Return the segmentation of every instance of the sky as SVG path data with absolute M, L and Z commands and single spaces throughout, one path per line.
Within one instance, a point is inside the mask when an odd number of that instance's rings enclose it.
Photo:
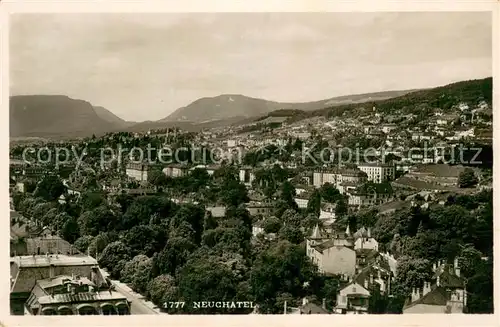
M 408 13 L 224 13 L 94 14 L 11 14 L 10 35 L 10 95 L 35 94 L 60 94 L 88 101 L 97 106 L 102 106 L 124 119 L 134 121 L 162 119 L 174 111 L 200 98 L 228 94 L 238 94 L 270 100 L 288 102 L 315 101 L 343 95 L 391 90 L 400 90 L 438 86 L 462 80 L 492 76 L 492 21 L 490 13 L 473 12 L 433 12 Z

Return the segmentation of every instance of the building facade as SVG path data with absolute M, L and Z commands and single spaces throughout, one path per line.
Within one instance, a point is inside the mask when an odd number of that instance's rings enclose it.
M 367 180 L 376 183 L 382 183 L 386 181 L 391 181 L 395 179 L 395 167 L 393 164 L 385 163 L 366 163 L 358 165 L 358 169 L 362 171 L 367 174 Z

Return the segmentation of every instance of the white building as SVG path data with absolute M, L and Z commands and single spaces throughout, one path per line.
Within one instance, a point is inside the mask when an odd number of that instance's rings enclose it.
M 356 253 L 353 247 L 353 239 L 348 227 L 345 233 L 337 235 L 339 237 L 330 237 L 323 235 L 318 226 L 316 226 L 313 231 L 312 235 L 306 239 L 306 252 L 311 261 L 318 266 L 319 273 L 328 274 L 336 274 L 350 276 L 354 276 L 356 272 Z
M 385 163 L 365 163 L 358 165 L 358 169 L 359 169 L 367 174 L 367 180 L 376 183 L 381 183 L 386 181 L 390 181 L 395 179 L 395 167 L 393 164 Z
M 147 181 L 148 177 L 148 166 L 144 164 L 140 163 L 128 163 L 126 169 L 126 175 L 140 182 Z

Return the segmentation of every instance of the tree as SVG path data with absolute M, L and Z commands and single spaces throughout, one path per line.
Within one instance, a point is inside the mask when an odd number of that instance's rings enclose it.
M 309 214 L 313 214 L 317 216 L 321 215 L 320 214 L 321 206 L 321 196 L 320 191 L 316 190 L 314 190 L 309 199 L 306 212 Z
M 336 301 L 336 298 L 338 293 L 340 289 L 340 279 L 337 277 L 329 277 L 329 278 L 325 280 L 323 287 L 321 289 L 321 296 L 326 299 L 326 303 L 327 309 L 331 309 Z
M 209 211 L 208 210 L 205 214 L 203 225 L 203 230 L 205 231 L 215 229 L 218 225 L 217 221 Z
M 457 258 L 460 269 L 460 273 L 466 278 L 470 278 L 476 274 L 476 270 L 482 263 L 482 256 L 481 252 L 474 248 L 472 244 L 467 244 L 460 247 L 460 252 Z
M 493 305 L 494 301 L 493 294 L 494 294 L 493 281 L 493 261 L 491 257 L 486 260 L 482 260 L 475 268 L 476 271 L 474 275 L 467 280 L 467 290 L 469 294 L 467 301 L 467 311 L 472 314 L 477 313 L 493 313 L 494 311 Z
M 61 230 L 67 221 L 68 221 L 74 218 L 69 215 L 69 214 L 65 212 L 60 212 L 62 213 L 57 214 L 52 224 L 50 225 L 56 230 Z
M 80 227 L 80 233 L 83 235 L 89 235 L 96 236 L 101 232 L 105 232 L 113 230 L 117 227 L 118 223 L 118 219 L 109 208 L 102 204 L 101 206 L 91 211 L 87 211 L 82 214 L 78 219 L 78 224 Z
M 223 185 L 221 186 L 221 190 L 219 196 L 223 204 L 230 206 L 237 206 L 241 204 L 245 203 L 249 200 L 247 190 L 244 184 L 240 183 L 237 179 L 229 179 L 224 181 Z
M 120 227 L 124 229 L 129 229 L 137 225 L 148 224 L 153 216 L 158 215 L 161 219 L 174 215 L 178 208 L 178 206 L 165 197 L 159 196 L 142 196 L 135 199 L 128 207 L 122 218 L 121 226 Z
M 263 313 L 281 313 L 283 308 L 278 302 L 278 298 L 279 294 L 288 293 L 295 299 L 299 299 L 308 294 L 303 286 L 307 282 L 311 282 L 317 275 L 316 267 L 310 262 L 305 253 L 305 249 L 299 245 L 294 245 L 287 241 L 280 241 L 279 243 L 258 254 L 252 267 L 250 273 L 250 282 L 251 290 L 256 302 L 259 304 L 259 311 Z
M 242 275 L 234 272 L 244 268 L 241 263 L 243 258 L 232 256 L 228 257 L 210 256 L 200 256 L 188 261 L 184 267 L 179 271 L 178 284 L 179 294 L 182 299 L 188 303 L 192 303 L 198 301 L 242 301 L 246 298 L 237 298 L 239 284 Z M 249 309 L 239 308 L 216 308 L 198 309 L 194 310 L 187 306 L 186 311 L 190 313 L 206 314 L 213 313 L 249 313 Z M 246 299 L 249 299 L 247 294 Z
M 429 260 L 425 259 L 417 259 L 406 256 L 403 256 L 398 259 L 397 273 L 395 282 L 397 286 L 395 291 L 406 296 L 406 295 L 411 293 L 412 288 L 417 287 L 422 287 L 424 282 L 430 281 L 432 274 L 431 264 Z
M 148 182 L 156 186 L 163 186 L 167 185 L 168 181 L 167 177 L 163 171 L 159 169 L 154 169 L 148 172 Z
M 57 208 L 50 208 L 45 214 L 42 219 L 42 224 L 45 226 L 52 226 L 52 228 L 57 215 L 59 214 L 59 212 Z
M 313 214 L 309 214 L 302 220 L 301 225 L 301 226 L 307 234 L 317 225 L 321 224 L 321 221 L 318 216 L 317 216 Z
M 144 255 L 137 255 L 130 261 L 125 264 L 124 269 L 121 275 L 124 282 L 131 283 L 134 290 L 138 292 L 143 293 L 147 290 L 148 283 L 151 278 L 153 263 L 152 259 Z
M 130 205 L 130 204 L 134 202 L 134 199 L 132 195 L 125 193 L 123 193 L 116 196 L 116 201 L 120 206 L 122 213 L 125 213 Z
M 61 232 L 61 237 L 70 243 L 73 243 L 80 237 L 79 228 L 78 224 L 75 218 L 72 217 L 64 223 Z
M 74 245 L 76 249 L 84 253 L 86 252 L 94 237 L 89 235 L 79 237 L 75 242 Z
M 157 270 L 158 274 L 166 274 L 175 275 L 176 270 L 181 268 L 186 262 L 191 252 L 192 252 L 196 249 L 196 245 L 189 239 L 181 237 L 173 237 L 169 238 L 165 247 L 163 250 L 153 256 L 154 268 Z
M 280 229 L 282 225 L 282 223 L 277 217 L 271 216 L 267 218 L 266 218 L 263 223 L 263 228 L 265 233 L 277 233 Z
M 478 184 L 478 179 L 474 172 L 471 168 L 466 168 L 459 174 L 458 181 L 458 186 L 461 188 L 466 188 L 473 187 Z
M 298 210 L 298 206 L 294 198 L 296 194 L 296 191 L 292 184 L 288 181 L 286 181 L 282 183 L 280 190 L 280 198 L 287 204 L 289 208 L 293 209 L 296 211 Z
M 326 183 L 321 186 L 320 191 L 321 196 L 324 201 L 331 203 L 335 203 L 339 200 L 342 199 L 342 195 L 340 194 L 339 190 L 335 188 L 335 186 L 330 183 Z
M 107 269 L 111 270 L 110 272 L 111 276 L 119 279 L 124 268 L 125 264 L 130 258 L 130 250 L 125 244 L 120 241 L 116 241 L 107 245 L 103 252 L 101 254 L 98 259 L 99 265 Z
M 176 229 L 185 223 L 187 228 L 192 230 L 193 234 L 193 241 L 197 244 L 199 244 L 201 240 L 201 235 L 203 231 L 203 226 L 205 215 L 205 210 L 203 207 L 190 204 L 186 204 L 181 206 L 174 216 L 170 220 L 170 230 Z
M 87 249 L 88 253 L 92 256 L 98 257 L 98 254 L 103 252 L 107 245 L 111 243 L 116 240 L 110 233 L 100 233 L 100 234 L 94 237 L 90 243 Z
M 337 217 L 340 217 L 348 213 L 348 208 L 347 203 L 345 199 L 340 199 L 340 201 L 339 199 L 335 208 L 335 213 Z
M 133 227 L 129 230 L 125 232 L 123 239 L 124 243 L 129 247 L 131 251 L 131 255 L 138 255 L 140 254 L 148 256 L 152 256 L 156 252 L 158 252 L 165 247 L 167 240 L 167 234 L 164 228 L 160 226 L 152 225 L 139 225 Z
M 106 199 L 102 193 L 92 192 L 84 192 L 82 196 L 82 210 L 89 211 L 94 209 L 106 203 Z
M 300 229 L 301 228 L 288 224 L 286 224 L 281 228 L 279 233 L 281 238 L 288 241 L 293 244 L 300 244 L 303 240 L 304 242 L 304 235 Z
M 295 227 L 300 227 L 302 223 L 302 216 L 297 212 L 293 209 L 287 209 L 283 214 L 281 217 L 282 222 L 286 225 L 292 226 Z
M 24 181 L 24 186 L 26 193 L 33 193 L 35 191 L 37 184 L 34 180 L 29 179 Z
M 47 201 L 53 201 L 57 199 L 62 195 L 66 188 L 60 179 L 55 175 L 46 175 L 38 184 L 34 192 L 34 197 L 40 197 Z
M 52 208 L 52 204 L 50 203 L 45 203 L 41 202 L 34 206 L 32 216 L 33 220 L 42 224 L 44 223 L 44 218 L 47 212 Z
M 178 289 L 176 285 L 175 280 L 171 275 L 167 275 L 163 274 L 156 277 L 149 282 L 147 286 L 147 295 L 151 298 L 152 302 L 160 307 L 164 308 L 163 303 L 173 301 L 179 301 L 178 293 Z

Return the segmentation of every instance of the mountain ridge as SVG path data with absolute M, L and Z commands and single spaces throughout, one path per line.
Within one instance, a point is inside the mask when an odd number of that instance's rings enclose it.
M 488 78 L 457 82 L 437 87 L 425 89 L 367 93 L 336 97 L 324 100 L 300 103 L 286 103 L 248 97 L 240 94 L 224 94 L 214 97 L 200 98 L 185 107 L 180 108 L 166 117 L 157 121 L 129 122 L 116 115 L 104 107 L 94 106 L 88 101 L 76 99 L 63 95 L 16 95 L 10 97 L 9 126 L 10 137 L 81 137 L 121 131 L 130 132 L 138 132 L 169 127 L 177 127 L 192 131 L 198 131 L 202 129 L 249 123 L 279 110 L 297 111 L 296 118 L 319 115 L 330 115 L 353 110 L 360 106 L 376 104 L 379 108 L 387 110 L 397 107 L 402 107 L 429 100 L 438 107 L 462 99 L 471 99 L 480 96 L 491 99 L 492 77 Z M 188 108 L 195 116 L 188 117 L 182 114 Z M 221 114 L 214 115 L 214 107 L 224 109 Z M 442 95 L 446 95 L 445 102 Z

